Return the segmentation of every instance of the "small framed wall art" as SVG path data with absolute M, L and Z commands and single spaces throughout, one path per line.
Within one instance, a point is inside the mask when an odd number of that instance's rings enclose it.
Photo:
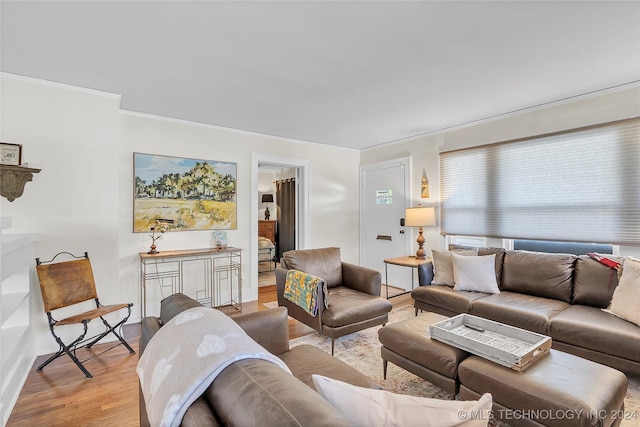
M 22 144 L 0 143 L 0 164 L 9 165 L 21 165 L 22 161 Z

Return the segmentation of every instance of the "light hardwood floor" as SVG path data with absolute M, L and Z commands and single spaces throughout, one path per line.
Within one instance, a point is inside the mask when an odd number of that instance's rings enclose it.
M 88 380 L 69 358 L 65 356 L 54 361 L 40 372 L 35 372 L 35 367 L 45 360 L 47 356 L 38 357 L 29 375 L 7 424 L 8 427 L 25 426 L 31 427 L 46 426 L 94 426 L 98 427 L 109 426 L 127 427 L 139 426 L 138 393 L 138 381 L 135 370 L 138 359 L 138 354 L 131 355 L 123 346 L 119 346 L 89 361 L 84 364 L 94 377 Z M 275 286 L 264 286 L 259 288 L 259 300 L 242 304 L 244 313 L 267 309 L 262 303 L 276 301 Z M 140 323 L 125 326 L 124 331 L 125 338 L 137 353 L 140 339 Z M 316 331 L 294 320 L 289 320 L 290 339 L 310 334 Z M 409 294 L 391 299 L 395 308 L 411 305 L 412 301 Z M 98 353 L 112 344 L 95 345 L 93 352 Z M 84 353 L 78 357 L 82 360 L 88 355 Z

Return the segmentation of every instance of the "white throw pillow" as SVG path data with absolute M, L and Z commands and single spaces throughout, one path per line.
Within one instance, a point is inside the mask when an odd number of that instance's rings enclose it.
M 452 287 L 454 286 L 453 268 L 451 254 L 454 253 L 467 256 L 477 256 L 478 252 L 477 249 L 456 249 L 452 251 L 436 250 L 432 250 L 432 258 L 434 273 L 434 277 L 432 281 L 432 285 L 446 285 Z
M 489 412 L 492 406 L 492 396 L 488 393 L 484 394 L 478 401 L 451 401 L 396 394 L 386 391 L 359 387 L 340 381 L 318 375 L 312 375 L 316 390 L 330 403 L 356 426 L 380 426 L 391 427 L 395 426 L 448 427 L 458 426 L 471 427 L 488 426 Z
M 604 310 L 621 318 L 640 326 L 640 260 L 631 257 L 627 257 L 622 266 L 622 273 L 620 277 L 618 285 L 614 292 L 610 306 Z
M 473 257 L 463 256 L 453 253 L 452 258 L 454 282 L 454 290 L 481 292 L 495 294 L 500 293 L 496 278 L 495 265 L 495 254 L 490 255 Z

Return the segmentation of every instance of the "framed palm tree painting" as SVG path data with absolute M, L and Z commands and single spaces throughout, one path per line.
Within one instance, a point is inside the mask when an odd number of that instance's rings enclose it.
M 237 229 L 237 216 L 236 189 L 237 163 L 175 157 L 141 153 L 134 153 L 134 213 L 133 224 L 134 232 L 148 232 L 157 219 L 170 219 L 174 221 L 169 231 L 190 230 L 220 230 Z

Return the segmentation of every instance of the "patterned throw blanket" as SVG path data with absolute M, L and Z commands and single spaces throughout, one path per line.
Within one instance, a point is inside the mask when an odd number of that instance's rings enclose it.
M 328 307 L 327 290 L 326 282 L 322 278 L 315 276 L 296 270 L 289 270 L 287 273 L 284 291 L 284 297 L 302 308 L 314 317 L 318 314 L 318 285 L 322 282 L 323 290 L 325 297 L 325 306 Z
M 211 384 L 220 372 L 235 361 L 251 358 L 263 359 L 271 362 L 290 372 L 282 360 L 270 353 L 250 338 L 238 324 L 220 311 L 205 307 L 198 307 L 183 311 L 162 327 L 150 340 L 137 365 L 137 371 L 145 400 L 147 412 L 151 426 L 179 426 L 187 409 Z

